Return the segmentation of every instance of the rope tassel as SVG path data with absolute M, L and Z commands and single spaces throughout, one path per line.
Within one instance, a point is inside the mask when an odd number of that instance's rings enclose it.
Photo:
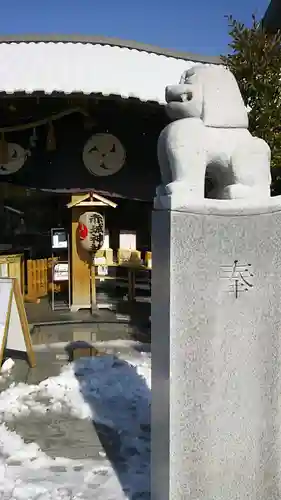
M 46 147 L 47 151 L 55 151 L 56 149 L 56 143 L 54 127 L 52 121 L 51 123 L 50 121 L 49 126 L 47 137 Z
M 4 133 L 2 132 L 1 136 L 0 147 L 0 163 L 3 164 L 7 164 L 9 161 L 9 152 L 8 143 L 6 142 Z

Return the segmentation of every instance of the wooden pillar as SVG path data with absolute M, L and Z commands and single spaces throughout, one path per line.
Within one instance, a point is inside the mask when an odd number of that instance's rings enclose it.
M 89 253 L 81 248 L 78 231 L 79 216 L 85 212 L 85 207 L 74 206 L 70 209 L 72 213 L 71 236 L 72 247 L 71 251 L 72 269 L 71 275 L 72 285 L 72 298 L 71 311 L 75 312 L 81 309 L 91 309 L 90 281 L 91 277 L 91 257 Z M 75 201 L 76 196 L 72 196 L 72 201 Z

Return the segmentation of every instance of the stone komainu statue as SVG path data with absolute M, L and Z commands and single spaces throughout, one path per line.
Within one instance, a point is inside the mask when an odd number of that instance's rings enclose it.
M 186 71 L 181 77 L 180 84 L 166 87 L 167 114 L 172 121 L 161 133 L 158 142 L 158 156 L 163 184 L 157 188 L 157 196 L 170 196 L 173 206 L 185 205 L 190 201 L 199 201 L 204 198 L 206 172 L 211 177 L 214 188 L 208 197 L 218 199 L 251 198 L 265 199 L 269 197 L 271 180 L 270 169 L 271 152 L 266 142 L 261 139 L 252 136 L 248 130 L 248 115 L 237 83 L 232 73 L 223 66 L 197 65 Z

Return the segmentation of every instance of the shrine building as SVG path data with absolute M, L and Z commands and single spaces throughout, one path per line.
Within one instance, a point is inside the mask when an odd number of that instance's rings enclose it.
M 178 82 L 182 73 L 194 64 L 220 64 L 220 58 L 199 56 L 117 39 L 75 36 L 9 36 L 0 38 L 0 220 L 1 224 L 0 259 L 0 276 L 8 272 L 6 264 L 16 267 L 20 258 L 22 290 L 25 295 L 43 296 L 55 288 L 48 268 L 50 260 L 61 257 L 52 251 L 51 236 L 53 228 L 64 229 L 69 242 L 68 255 L 63 257 L 69 264 L 69 306 L 75 310 L 89 306 L 89 268 L 86 256 L 82 255 L 76 233 L 80 214 L 91 206 L 96 210 L 104 210 L 106 226 L 106 237 L 103 255 L 97 256 L 97 265 L 107 266 L 107 274 L 110 266 L 117 266 L 132 255 L 142 266 L 146 266 L 150 255 L 150 224 L 152 205 L 156 187 L 161 180 L 157 159 L 157 142 L 159 134 L 168 122 L 165 112 L 165 85 Z

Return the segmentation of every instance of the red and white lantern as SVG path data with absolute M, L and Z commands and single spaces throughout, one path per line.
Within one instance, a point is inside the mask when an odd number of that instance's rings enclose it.
M 93 253 L 97 252 L 102 246 L 104 241 L 105 233 L 105 223 L 103 215 L 97 212 L 86 212 L 80 216 L 79 221 L 78 229 L 80 242 L 83 249 Z

